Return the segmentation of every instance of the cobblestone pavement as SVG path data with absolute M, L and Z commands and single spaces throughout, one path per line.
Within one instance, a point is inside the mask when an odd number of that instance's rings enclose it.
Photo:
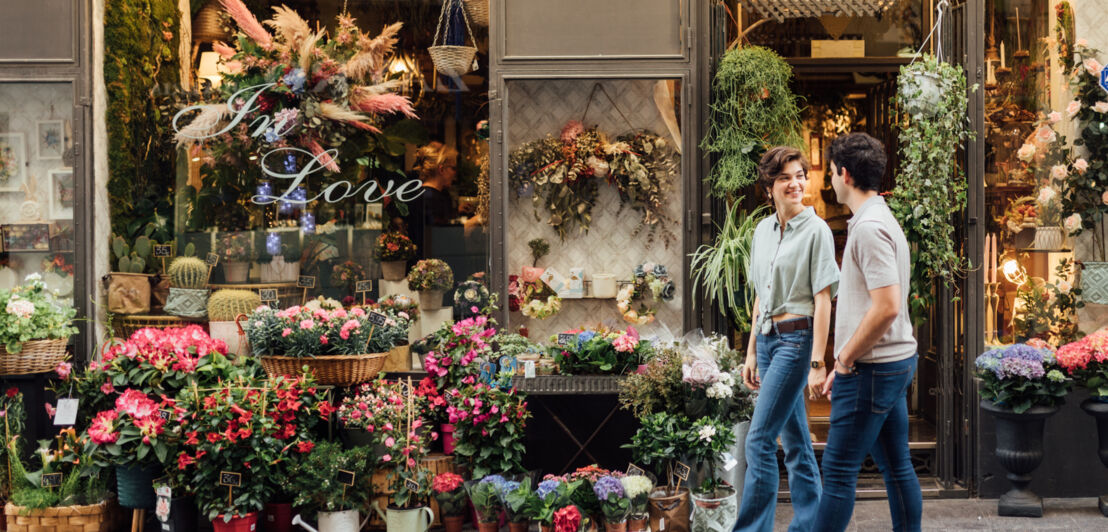
M 1087 532 L 1108 530 L 1108 519 L 1099 512 L 1096 498 L 1072 498 L 1068 499 L 1045 499 L 1044 504 L 1044 518 L 1015 518 L 997 516 L 997 499 L 924 499 L 922 527 L 923 531 L 947 531 L 980 530 L 1013 532 L 1024 531 L 1078 531 Z M 854 532 L 888 531 L 892 528 L 886 500 L 866 500 L 857 502 L 852 521 L 847 531 Z M 785 531 L 792 516 L 791 506 L 786 501 L 777 506 L 775 530 Z

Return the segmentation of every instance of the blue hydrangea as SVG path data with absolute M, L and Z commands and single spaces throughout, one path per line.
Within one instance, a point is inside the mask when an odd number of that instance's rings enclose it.
M 551 479 L 540 482 L 536 490 L 536 492 L 541 500 L 546 501 L 548 496 L 553 493 L 561 483 L 557 480 Z
M 1046 373 L 1044 366 L 1054 363 L 1054 355 L 1048 351 L 1035 348 L 1025 344 L 1016 344 L 1011 346 L 989 350 L 978 357 L 975 361 L 975 365 L 980 371 L 993 373 L 1000 380 L 1014 378 L 1041 379 Z
M 306 80 L 306 76 L 303 70 L 299 68 L 294 68 L 282 78 L 282 82 L 293 92 L 298 94 L 303 92 Z
M 596 336 L 598 334 L 594 331 L 588 330 L 578 334 L 577 341 L 578 348 L 580 348 L 587 342 Z
M 521 486 L 520 482 L 516 481 L 505 481 L 499 485 L 501 497 L 505 497 L 509 494 L 517 490 Z
M 610 495 L 614 494 L 618 497 L 624 497 L 624 492 L 622 484 L 616 477 L 610 476 L 605 476 L 597 480 L 593 487 L 594 492 L 600 501 L 607 501 Z
M 497 487 L 498 490 L 502 489 L 503 484 L 507 481 L 501 475 L 497 475 L 489 475 L 483 478 L 479 483 L 490 483 Z

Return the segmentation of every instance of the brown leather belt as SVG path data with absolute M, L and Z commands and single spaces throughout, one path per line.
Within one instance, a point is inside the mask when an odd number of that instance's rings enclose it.
M 782 334 L 805 330 L 812 328 L 812 318 L 808 317 L 801 317 L 792 319 L 773 322 L 770 335 L 777 334 Z

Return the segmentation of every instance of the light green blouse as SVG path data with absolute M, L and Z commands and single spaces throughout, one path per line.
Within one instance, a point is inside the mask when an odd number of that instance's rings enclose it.
M 787 222 L 782 236 L 776 213 L 768 216 L 759 223 L 754 232 L 751 254 L 750 277 L 760 301 L 759 318 L 754 330 L 767 335 L 771 329 L 771 317 L 784 313 L 814 316 L 814 295 L 827 287 L 831 287 L 831 298 L 835 297 L 839 280 L 839 271 L 835 259 L 835 246 L 831 230 L 824 221 L 817 216 L 813 208 L 808 207 Z

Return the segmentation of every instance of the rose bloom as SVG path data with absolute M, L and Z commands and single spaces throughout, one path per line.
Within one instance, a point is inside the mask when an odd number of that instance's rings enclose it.
M 1056 180 L 1060 180 L 1065 178 L 1067 174 L 1067 169 L 1065 165 L 1056 165 L 1051 168 L 1051 177 Z
M 1032 144 L 1025 144 L 1018 150 L 1017 155 L 1020 160 L 1026 162 L 1030 162 L 1033 158 L 1036 152 L 1036 147 Z
M 1080 215 L 1075 213 L 1063 220 L 1063 225 L 1067 232 L 1072 233 L 1076 230 L 1081 227 L 1081 223 L 1082 221 Z
M 1106 205 L 1108 205 L 1108 189 L 1106 189 L 1102 195 L 1102 202 Z
M 1088 58 L 1082 63 L 1091 76 L 1099 76 L 1101 71 L 1103 67 L 1095 58 Z
M 1075 170 L 1079 173 L 1084 174 L 1088 167 L 1088 162 L 1083 158 L 1078 158 L 1073 164 Z
M 1057 285 L 1058 290 L 1062 293 L 1069 293 L 1072 288 L 1071 283 L 1065 280 L 1061 280 Z
M 1071 119 L 1075 117 L 1081 109 L 1081 103 L 1077 100 L 1072 100 L 1068 105 L 1066 109 L 1067 116 Z
M 1099 101 L 1093 106 L 1093 110 L 1100 114 L 1108 113 L 1108 102 L 1104 101 Z
M 1045 144 L 1053 143 L 1058 138 L 1054 130 L 1048 126 L 1042 125 L 1036 131 L 1035 136 L 1038 141 Z
M 1062 118 L 1061 113 L 1057 111 L 1053 111 L 1047 116 L 1051 124 L 1055 124 L 1059 122 Z

